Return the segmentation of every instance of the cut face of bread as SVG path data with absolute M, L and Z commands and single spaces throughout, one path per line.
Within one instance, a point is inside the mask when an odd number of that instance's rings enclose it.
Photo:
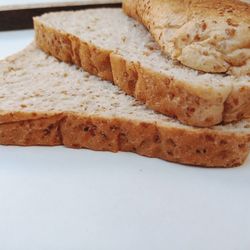
M 235 124 L 230 124 L 223 126 L 217 126 L 210 129 L 202 129 L 183 125 L 176 120 L 156 113 L 148 109 L 132 97 L 126 95 L 115 86 L 75 67 L 58 61 L 32 45 L 20 53 L 0 62 L 0 143 L 10 145 L 63 145 L 76 148 L 87 148 L 95 150 L 122 151 L 131 151 L 143 155 L 181 163 L 211 167 L 227 167 L 239 165 L 244 161 L 249 151 L 250 129 L 250 121 L 245 120 Z
M 143 102 L 149 107 L 156 111 L 176 118 L 185 124 L 203 127 L 208 127 L 223 122 L 228 123 L 250 117 L 250 77 L 235 77 L 218 74 L 206 74 L 175 63 L 163 55 L 151 36 L 142 25 L 122 13 L 121 9 L 96 9 L 73 12 L 50 13 L 34 19 L 37 45 L 43 50 L 61 60 L 78 65 L 90 73 L 112 81 L 128 94 Z
M 214 0 L 164 0 L 124 0 L 123 7 L 126 13 L 140 21 L 147 27 L 161 47 L 162 50 L 173 59 L 177 60 L 188 67 L 206 72 L 219 73 L 226 73 L 238 76 L 245 75 L 250 75 L 250 4 L 242 2 L 238 0 L 226 0 L 222 1 Z

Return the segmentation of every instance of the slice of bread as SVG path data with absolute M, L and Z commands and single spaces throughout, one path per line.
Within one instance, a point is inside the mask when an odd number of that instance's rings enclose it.
M 174 162 L 211 167 L 229 167 L 239 165 L 244 161 L 249 152 L 250 140 L 250 120 L 244 120 L 235 124 L 231 124 L 209 128 L 199 128 L 183 125 L 176 120 L 150 110 L 130 96 L 126 95 L 115 86 L 106 81 L 100 79 L 72 66 L 58 61 L 31 45 L 20 53 L 0 62 L 0 144 L 15 145 L 62 145 L 75 148 L 87 148 L 95 150 L 106 150 L 114 152 L 121 151 L 129 151 L 151 157 L 155 157 Z
M 162 55 L 156 43 L 142 25 L 122 13 L 121 9 L 96 9 L 74 12 L 49 13 L 34 19 L 36 35 L 36 43 L 41 49 L 63 61 L 76 64 L 92 74 L 97 75 L 107 80 L 111 80 L 128 94 L 134 96 L 152 109 L 161 113 L 175 117 L 180 121 L 185 124 L 203 127 L 208 127 L 223 122 L 228 123 L 250 117 L 250 77 L 235 77 L 218 74 L 205 74 L 174 63 Z
M 149 30 L 163 51 L 172 58 L 191 68 L 207 72 L 232 74 L 237 76 L 250 74 L 250 4 L 236 0 L 225 0 L 221 1 L 215 0 L 139 0 L 124 0 L 123 7 L 126 13 L 144 24 Z

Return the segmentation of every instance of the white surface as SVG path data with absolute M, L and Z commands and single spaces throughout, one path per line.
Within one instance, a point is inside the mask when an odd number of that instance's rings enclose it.
M 60 6 L 64 6 L 71 5 L 71 6 L 76 5 L 98 4 L 113 3 L 119 3 L 122 1 L 120 0 L 65 0 L 37 0 L 10 0 L 6 1 L 4 0 L 0 0 L 0 9 L 3 10 L 19 9 L 30 8 L 36 8 Z
M 1 6 L 12 5 L 10 4 L 15 5 L 34 4 L 38 4 L 43 3 L 41 4 L 48 3 L 75 3 L 94 2 L 118 2 L 115 0 L 6 0 L 0 0 L 0 4 Z
M 112 153 L 94 152 L 87 150 L 76 150 L 59 147 L 12 147 L 0 146 L 0 250 L 22 249 L 27 250 L 53 249 L 116 250 L 167 250 L 250 250 L 250 159 L 241 167 L 232 169 L 205 169 L 178 165 L 159 160 L 142 157 L 128 153 Z M 0 32 L 0 53 L 0 57 L 25 46 L 32 38 L 32 31 L 22 31 L 18 32 Z
M 80 0 L 82 1 L 78 0 L 7 0 L 9 1 L 4 0 L 0 0 L 0 5 L 7 5 L 14 4 L 12 5 L 18 4 L 22 5 L 23 4 L 29 4 L 46 3 L 54 3 L 52 2 L 56 3 L 69 2 L 69 3 L 71 2 L 75 3 L 73 2 L 77 2 L 94 1 L 92 2 L 97 1 L 95 0 Z M 102 0 L 96 0 L 98 1 L 102 1 Z M 111 0 L 107 0 L 108 1 L 113 1 Z M 103 0 L 104 1 L 106 0 Z
M 33 30 L 23 30 L 21 31 L 16 31 L 0 32 L 0 59 L 2 59 L 7 56 L 17 52 L 29 44 L 33 39 L 34 34 Z

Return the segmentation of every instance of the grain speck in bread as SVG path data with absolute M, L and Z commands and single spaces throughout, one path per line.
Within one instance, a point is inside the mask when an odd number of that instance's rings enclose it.
M 0 62 L 0 144 L 15 145 L 62 145 L 75 148 L 87 148 L 95 150 L 106 150 L 114 152 L 121 151 L 131 151 L 143 155 L 181 163 L 211 167 L 227 167 L 240 165 L 249 153 L 250 121 L 246 120 L 233 124 L 201 129 L 180 124 L 177 120 L 158 114 L 147 108 L 132 97 L 126 95 L 115 86 L 94 76 L 90 75 L 82 70 L 58 61 L 32 45 L 23 51 Z
M 46 52 L 63 61 L 76 64 L 92 74 L 97 75 L 107 80 L 111 80 L 122 89 L 144 103 L 149 107 L 161 113 L 175 117 L 183 123 L 196 126 L 207 127 L 223 122 L 227 123 L 250 117 L 250 77 L 246 76 L 239 77 L 227 76 L 219 74 L 205 74 L 174 63 L 163 55 L 151 36 L 142 25 L 122 13 L 121 9 L 97 9 L 72 12 L 50 13 L 34 19 L 37 45 Z

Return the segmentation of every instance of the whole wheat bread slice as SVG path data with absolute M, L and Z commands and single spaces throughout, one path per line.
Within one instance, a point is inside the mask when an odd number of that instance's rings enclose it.
M 0 144 L 13 145 L 62 145 L 75 148 L 87 148 L 95 150 L 106 150 L 114 152 L 121 151 L 129 151 L 151 157 L 155 157 L 174 162 L 211 167 L 229 167 L 239 165 L 244 161 L 249 152 L 250 136 L 250 120 L 244 120 L 235 124 L 231 124 L 209 128 L 199 128 L 183 125 L 176 120 L 156 113 L 150 110 L 130 96 L 126 95 L 115 86 L 107 82 L 89 74 L 80 69 L 58 61 L 31 45 L 23 51 L 0 62 Z
M 46 52 L 63 61 L 76 64 L 92 74 L 98 75 L 104 79 L 112 81 L 128 94 L 134 96 L 151 108 L 161 113 L 175 117 L 183 123 L 196 126 L 206 127 L 223 122 L 237 121 L 250 116 L 250 77 L 236 77 L 217 74 L 205 74 L 174 63 L 163 55 L 151 36 L 142 25 L 122 13 L 121 9 L 97 9 L 74 12 L 49 13 L 34 19 L 37 45 Z

